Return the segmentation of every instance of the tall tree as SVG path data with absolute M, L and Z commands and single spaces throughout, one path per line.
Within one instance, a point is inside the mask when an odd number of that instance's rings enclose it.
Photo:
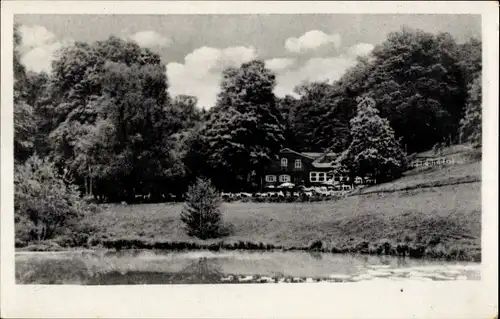
M 173 121 L 172 126 L 172 131 L 183 131 L 188 130 L 198 124 L 201 120 L 201 110 L 197 108 L 197 99 L 195 96 L 183 95 L 179 95 L 172 99 L 172 102 L 168 105 L 167 110 Z
M 113 37 L 105 41 L 99 41 L 92 44 L 77 43 L 61 50 L 53 64 L 52 75 L 47 86 L 47 92 L 40 106 L 40 112 L 44 120 L 41 124 L 42 131 L 50 137 L 51 156 L 60 167 L 70 171 L 80 185 L 90 191 L 104 191 L 106 196 L 115 200 L 130 200 L 136 194 L 142 194 L 159 190 L 169 177 L 177 174 L 178 169 L 173 170 L 171 151 L 173 147 L 171 142 L 172 126 L 166 109 L 170 102 L 167 92 L 168 84 L 164 67 L 158 55 L 133 43 Z
M 93 169 L 92 177 L 99 183 L 105 183 L 109 181 L 118 182 L 122 185 L 123 193 L 118 195 L 132 201 L 135 194 L 143 194 L 154 193 L 171 174 L 171 157 L 169 153 L 172 147 L 170 139 L 169 120 L 165 111 L 164 105 L 166 101 L 166 75 L 162 66 L 140 65 L 134 64 L 130 67 L 123 63 L 108 62 L 105 67 L 105 75 L 102 83 L 103 95 L 97 104 L 99 112 L 98 119 L 106 129 L 96 131 L 105 135 L 98 134 L 93 138 L 104 149 L 96 148 L 108 156 L 104 158 L 94 151 L 97 157 L 87 156 L 89 163 Z M 101 145 L 101 140 L 108 141 L 112 145 Z M 85 166 L 79 166 L 80 172 L 85 171 Z M 79 154 L 88 155 L 85 149 Z
M 276 99 L 276 105 L 280 113 L 283 120 L 284 133 L 284 147 L 286 147 L 294 149 L 299 147 L 299 139 L 294 128 L 294 114 L 296 110 L 297 105 L 299 101 L 290 95 L 286 95 L 285 97 Z
M 367 90 L 368 79 L 372 72 L 374 65 L 371 57 L 357 57 L 357 64 L 347 70 L 340 79 L 331 84 L 327 82 L 318 82 L 306 83 L 297 87 L 295 91 L 300 97 L 295 103 L 291 117 L 291 130 L 295 133 L 294 148 L 302 150 L 315 151 L 327 150 L 340 152 L 348 146 L 350 141 L 349 128 L 349 120 L 356 114 L 356 106 L 355 97 L 364 94 Z
M 457 45 L 452 37 L 448 34 L 441 34 L 435 35 L 421 31 L 404 28 L 399 32 L 390 33 L 386 41 L 373 50 L 374 67 L 368 80 L 367 89 L 376 101 L 382 116 L 388 118 L 398 137 L 402 137 L 410 152 L 430 149 L 435 143 L 444 141 L 453 142 L 457 141 L 458 137 L 456 133 L 465 103 L 466 94 L 465 89 L 465 81 L 456 57 Z
M 297 145 L 300 150 L 307 151 L 323 151 L 327 150 L 337 151 L 341 151 L 347 147 L 349 138 L 349 120 L 353 115 L 351 109 L 342 96 L 343 92 L 338 85 L 334 85 L 324 82 L 313 82 L 302 85 L 296 88 L 296 92 L 300 97 L 293 114 L 293 130 L 297 137 Z
M 482 144 L 482 96 L 481 77 L 478 75 L 475 79 L 469 86 L 469 95 L 466 108 L 464 117 L 461 121 L 461 128 L 460 126 L 462 141 L 466 141 L 470 143 L 476 147 L 480 147 Z
M 34 113 L 33 106 L 29 104 L 26 98 L 27 94 L 27 79 L 26 70 L 20 60 L 20 56 L 19 47 L 22 41 L 21 36 L 18 29 L 18 25 L 14 25 L 14 50 L 13 55 L 14 77 L 14 103 L 13 107 L 14 119 L 14 156 L 17 161 L 25 161 L 33 151 L 34 143 L 34 137 L 36 130 L 35 116 Z
M 477 76 L 481 73 L 482 69 L 482 41 L 475 38 L 471 38 L 466 42 L 462 44 L 458 45 L 456 52 L 456 58 L 458 61 L 457 63 L 464 75 L 464 79 L 466 84 L 471 84 Z
M 359 102 L 356 116 L 350 121 L 351 127 L 351 134 L 352 140 L 349 146 L 341 155 L 337 160 L 337 169 L 341 170 L 348 174 L 352 178 L 356 176 L 369 176 L 376 179 L 379 182 L 384 182 L 401 176 L 406 167 L 406 155 L 401 148 L 396 139 L 388 120 L 381 118 L 378 111 L 375 106 L 375 101 L 370 98 L 361 98 Z
M 199 137 L 203 146 L 199 153 L 206 161 L 210 169 L 204 174 L 211 178 L 216 186 L 223 188 L 241 189 L 246 187 L 260 175 L 268 164 L 274 159 L 284 142 L 282 117 L 276 105 L 276 99 L 273 93 L 275 85 L 275 76 L 270 70 L 266 69 L 263 61 L 257 60 L 242 64 L 240 68 L 229 68 L 224 71 L 221 90 L 218 96 L 217 103 L 206 124 L 200 131 Z

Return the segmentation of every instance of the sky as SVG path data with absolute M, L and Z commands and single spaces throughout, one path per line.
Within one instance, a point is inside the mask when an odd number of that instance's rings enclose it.
M 459 42 L 467 41 L 471 37 L 481 38 L 481 19 L 479 15 L 437 15 L 423 14 L 419 15 L 397 14 L 386 15 L 376 14 L 312 14 L 296 15 L 260 14 L 256 15 L 17 15 L 14 20 L 19 24 L 22 37 L 21 52 L 21 61 L 29 70 L 50 72 L 51 63 L 58 49 L 75 41 L 92 42 L 105 39 L 112 35 L 135 42 L 159 54 L 166 67 L 169 84 L 169 93 L 173 96 L 181 94 L 195 95 L 198 99 L 198 106 L 208 108 L 214 105 L 220 85 L 222 70 L 228 66 L 237 66 L 256 58 L 264 60 L 266 64 L 276 75 L 275 95 L 293 94 L 293 88 L 305 81 L 337 80 L 347 69 L 355 64 L 356 57 L 368 54 L 374 46 L 384 41 L 388 33 L 401 30 L 403 26 L 434 33 L 449 32 Z

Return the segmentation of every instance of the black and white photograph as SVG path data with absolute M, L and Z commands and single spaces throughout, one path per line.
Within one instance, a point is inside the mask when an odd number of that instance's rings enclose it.
M 7 152 L 12 158 L 13 279 L 16 286 L 125 287 L 163 286 L 202 287 L 310 287 L 409 285 L 456 284 L 459 290 L 481 281 L 484 258 L 484 194 L 486 173 L 483 158 L 488 143 L 485 138 L 485 108 L 496 107 L 485 103 L 485 37 L 481 14 L 403 13 L 207 13 L 183 14 L 161 11 L 141 14 L 13 13 L 11 39 L 1 41 L 11 41 L 12 67 L 11 91 L 12 148 L 7 151 L 2 141 L 2 161 Z M 2 126 L 6 120 L 2 98 Z

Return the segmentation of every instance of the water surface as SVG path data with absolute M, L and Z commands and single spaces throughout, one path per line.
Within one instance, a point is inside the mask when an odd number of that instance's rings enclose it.
M 70 284 L 93 285 L 170 284 L 257 283 L 317 282 L 322 281 L 336 282 L 373 280 L 379 277 L 394 280 L 480 280 L 480 263 L 460 263 L 398 257 L 298 252 L 267 251 L 263 252 L 239 251 L 222 251 L 218 252 L 202 251 L 170 252 L 147 250 L 127 250 L 118 252 L 103 251 L 34 252 L 16 252 L 16 281 L 20 284 Z

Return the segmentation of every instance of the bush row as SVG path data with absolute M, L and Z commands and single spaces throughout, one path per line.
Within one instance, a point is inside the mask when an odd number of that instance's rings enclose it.
M 286 246 L 269 244 L 269 243 L 245 241 L 222 241 L 209 243 L 193 241 L 157 241 L 138 238 L 106 239 L 108 238 L 92 238 L 82 247 L 89 248 L 102 248 L 118 250 L 127 249 L 152 249 L 177 251 L 190 250 L 208 250 L 212 251 L 227 250 L 246 250 L 269 251 L 273 250 L 292 251 L 300 251 L 330 253 L 340 253 L 395 256 L 417 258 L 425 258 L 481 262 L 481 253 L 480 249 L 469 249 L 462 247 L 447 246 L 441 243 L 436 244 L 432 243 L 425 244 L 409 243 L 398 243 L 387 241 L 372 243 L 365 241 L 326 246 L 324 242 L 317 240 L 312 242 L 308 245 L 300 246 Z M 71 247 L 55 241 L 43 242 L 36 244 L 31 244 L 28 246 L 16 241 L 16 248 L 24 247 L 29 250 L 36 251 L 51 251 L 58 250 L 63 247 Z
M 301 196 L 286 196 L 264 197 L 248 197 L 236 198 L 230 199 L 232 198 L 224 198 L 223 201 L 226 202 L 241 202 L 264 203 L 291 203 L 312 202 L 316 202 L 323 201 L 334 200 L 344 197 L 340 195 L 329 195 L 327 196 L 323 195 Z

